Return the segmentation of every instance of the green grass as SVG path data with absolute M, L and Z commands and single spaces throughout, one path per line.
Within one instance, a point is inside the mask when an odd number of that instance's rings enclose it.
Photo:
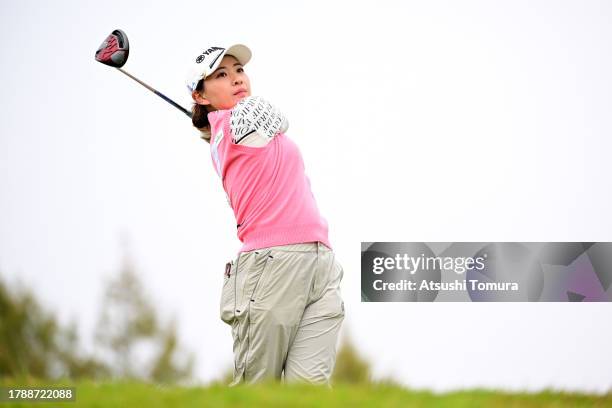
M 526 407 L 612 407 L 612 393 L 602 396 L 546 391 L 538 393 L 510 393 L 486 390 L 472 390 L 438 394 L 425 391 L 416 391 L 389 384 L 355 385 L 337 385 L 331 390 L 326 388 L 306 385 L 283 385 L 271 383 L 252 386 L 243 386 L 232 388 L 222 385 L 212 385 L 205 387 L 175 387 L 133 382 L 109 382 L 99 383 L 83 381 L 76 383 L 45 383 L 49 386 L 69 386 L 76 387 L 76 402 L 32 402 L 0 403 L 0 407 L 143 407 L 151 408 L 162 407 L 324 407 L 332 406 L 351 407 Z M 0 381 L 1 386 L 24 385 L 20 382 Z

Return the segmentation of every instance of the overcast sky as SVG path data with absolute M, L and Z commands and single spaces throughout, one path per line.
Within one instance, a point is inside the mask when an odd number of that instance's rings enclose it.
M 444 390 L 475 386 L 533 390 L 548 387 L 602 392 L 612 387 L 612 304 L 360 303 L 360 241 L 612 241 L 611 147 L 612 125 L 612 3 L 601 1 L 572 1 L 264 2 L 258 1 L 110 2 L 14 1 L 0 5 L 1 82 L 0 161 L 0 275 L 25 282 L 65 321 L 77 318 L 86 341 L 98 315 L 104 281 L 115 274 L 127 252 L 152 296 L 166 316 L 176 315 L 184 345 L 198 354 L 197 378 L 208 382 L 232 364 L 230 329 L 217 317 L 224 265 L 240 248 L 233 215 L 211 163 L 209 149 L 183 114 L 120 73 L 93 60 L 96 49 L 113 29 L 120 28 L 129 35 L 130 55 L 125 69 L 188 108 L 190 99 L 183 81 L 191 59 L 207 46 L 243 42 L 254 54 L 247 67 L 254 94 L 264 96 L 284 111 L 290 122 L 288 134 L 300 147 L 317 202 L 330 227 L 330 240 L 345 271 L 342 289 L 347 311 L 344 327 L 373 364 L 376 376 L 390 375 L 410 386 Z

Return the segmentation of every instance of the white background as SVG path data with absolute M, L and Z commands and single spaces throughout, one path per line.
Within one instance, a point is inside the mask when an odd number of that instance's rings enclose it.
M 345 271 L 343 289 L 347 312 L 344 328 L 371 361 L 377 377 L 391 376 L 413 387 L 444 390 L 475 386 L 535 390 L 546 387 L 602 392 L 612 387 L 612 306 L 608 304 L 360 304 L 360 241 L 611 241 L 612 226 L 610 185 L 612 136 L 612 5 L 602 1 L 579 1 L 263 2 L 259 1 L 111 2 L 11 1 L 0 5 L 1 85 L 0 158 L 0 274 L 33 287 L 45 305 L 68 321 L 76 318 L 88 343 L 98 314 L 104 281 L 115 275 L 126 253 L 134 262 L 151 296 L 166 316 L 176 315 L 183 344 L 198 355 L 197 378 L 204 382 L 218 377 L 232 362 L 230 329 L 217 318 L 223 266 L 239 249 L 233 215 L 211 163 L 208 148 L 183 114 L 118 72 L 93 60 L 95 50 L 115 27 L 127 32 L 132 50 L 125 69 L 189 108 L 184 79 L 189 63 L 206 46 L 244 42 L 255 53 L 247 68 L 254 94 L 266 97 L 283 110 L 291 122 L 287 134 L 299 144 L 319 207 L 330 226 L 330 240 Z

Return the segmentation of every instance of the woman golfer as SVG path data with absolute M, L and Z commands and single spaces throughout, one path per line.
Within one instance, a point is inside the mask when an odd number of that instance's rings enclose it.
M 261 98 L 251 96 L 250 80 L 243 68 L 251 58 L 251 52 L 245 45 L 234 45 L 228 48 L 210 47 L 195 56 L 187 81 L 189 91 L 195 103 L 193 109 L 193 124 L 210 144 L 212 161 L 236 218 L 237 236 L 243 244 L 236 259 L 226 265 L 220 308 L 221 319 L 232 327 L 234 362 L 234 385 L 244 382 L 249 383 L 272 378 L 323 384 L 329 384 L 335 362 L 337 337 L 345 314 L 339 286 L 343 275 L 343 269 L 335 257 L 328 239 L 327 223 L 318 210 L 298 147 L 285 133 L 288 127 L 286 119 L 276 108 Z

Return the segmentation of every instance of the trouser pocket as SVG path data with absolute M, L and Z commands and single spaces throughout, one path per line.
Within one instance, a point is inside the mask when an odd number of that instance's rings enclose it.
M 256 295 L 264 282 L 265 277 L 272 265 L 274 258 L 270 249 L 263 249 L 246 253 L 242 253 L 238 260 L 235 277 L 236 281 L 236 288 L 234 316 L 232 323 L 232 333 L 234 337 L 234 355 L 235 361 L 234 384 L 243 381 L 252 340 L 252 332 L 251 307 L 255 300 Z
M 226 264 L 225 268 L 223 285 L 220 303 L 220 316 L 221 320 L 230 325 L 232 324 L 235 318 L 236 288 L 236 266 L 234 261 L 231 261 Z

